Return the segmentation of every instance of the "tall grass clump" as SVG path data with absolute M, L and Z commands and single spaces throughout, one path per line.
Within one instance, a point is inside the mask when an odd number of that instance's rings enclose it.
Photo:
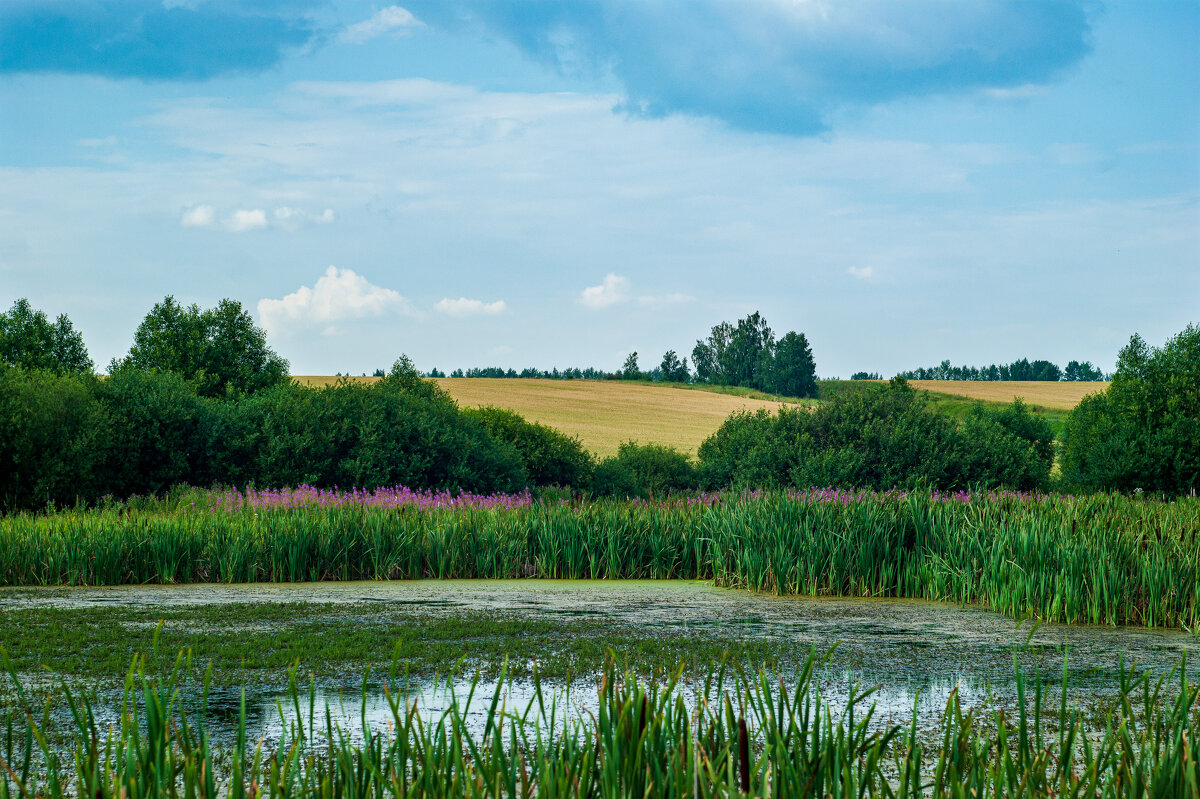
M 261 500 L 176 506 L 174 511 L 111 509 L 0 517 L 0 585 L 105 585 L 154 583 L 541 577 L 575 579 L 706 579 L 719 585 L 787 595 L 917 598 L 983 606 L 1014 617 L 1061 622 L 1197 629 L 1200 624 L 1200 500 L 1148 501 L 1113 495 L 1062 497 L 1008 493 L 851 492 L 815 489 L 801 492 L 713 495 L 657 502 L 533 503 L 525 496 L 458 500 L 401 502 L 403 491 L 361 494 L 359 502 L 281 502 L 277 493 L 245 494 Z
M 598 685 L 596 712 L 564 715 L 558 695 L 537 684 L 527 707 L 506 707 L 502 686 L 490 697 L 476 697 L 474 683 L 442 712 L 424 716 L 391 679 L 383 683 L 389 718 L 381 728 L 362 719 L 359 730 L 343 729 L 328 710 L 316 714 L 296 688 L 277 706 L 283 730 L 276 740 L 256 739 L 248 730 L 244 694 L 232 742 L 220 744 L 206 729 L 206 688 L 198 712 L 188 713 L 179 667 L 158 679 L 131 669 L 117 721 L 103 725 L 89 700 L 63 686 L 69 729 L 52 735 L 50 713 L 39 713 L 28 703 L 4 720 L 0 745 L 0 799 L 111 797 L 356 799 L 360 797 L 664 797 L 1104 797 L 1138 799 L 1198 796 L 1200 764 L 1194 744 L 1200 734 L 1196 710 L 1197 688 L 1179 669 L 1178 684 L 1123 670 L 1114 707 L 1096 727 L 1069 703 L 1065 676 L 1055 713 L 1042 682 L 1016 677 L 1020 706 L 1015 713 L 964 711 L 952 692 L 937 728 L 923 732 L 911 725 L 888 724 L 876 719 L 869 690 L 852 687 L 847 708 L 836 711 L 821 697 L 811 657 L 792 681 L 711 673 L 692 696 L 674 678 L 662 682 L 637 679 L 607 667 Z

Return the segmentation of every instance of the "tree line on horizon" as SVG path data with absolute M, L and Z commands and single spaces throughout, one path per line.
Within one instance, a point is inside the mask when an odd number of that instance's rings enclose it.
M 10 508 L 164 490 L 174 484 L 387 485 L 493 491 L 532 485 L 562 485 L 596 495 L 639 496 L 651 491 L 823 485 L 891 488 L 889 479 L 947 489 L 975 485 L 1039 488 L 1049 485 L 1048 426 L 1017 403 L 1005 409 L 979 406 L 962 421 L 940 414 L 901 379 L 831 396 L 811 414 L 733 415 L 701 449 L 698 463 L 665 446 L 627 444 L 616 457 L 595 463 L 577 440 L 509 412 L 462 409 L 403 356 L 374 387 L 342 381 L 327 388 L 305 388 L 288 376 L 288 363 L 267 346 L 265 334 L 238 303 L 226 299 L 211 309 L 182 305 L 167 296 L 140 323 L 128 356 L 111 361 L 109 378 L 98 379 L 78 333 L 64 315 L 53 321 L 21 299 L 0 316 L 0 504 Z M 1135 335 L 1121 351 L 1110 387 L 1086 398 L 1068 417 L 1056 449 L 1062 490 L 1139 490 L 1176 495 L 1200 491 L 1200 326 L 1191 325 L 1156 349 Z M 796 375 L 813 375 L 811 353 L 802 334 L 790 333 L 777 341 L 757 312 L 735 324 L 720 324 L 692 351 L 698 377 L 769 389 Z
M 1064 369 L 1047 360 L 1030 360 L 1022 358 L 1007 364 L 993 364 L 985 367 L 969 366 L 953 366 L 949 360 L 944 360 L 936 366 L 920 368 L 900 372 L 897 376 L 912 380 L 979 381 L 1067 381 L 1074 382 L 1112 379 L 1089 361 L 1071 360 Z M 857 372 L 852 376 L 851 380 L 862 380 L 881 379 L 878 373 Z
M 498 367 L 455 369 L 448 376 L 456 378 L 516 378 L 620 380 L 705 384 L 744 387 L 788 397 L 817 397 L 817 369 L 806 334 L 790 331 L 776 341 L 774 333 L 760 313 L 756 311 L 735 323 L 722 322 L 712 328 L 708 337 L 697 341 L 691 353 L 691 365 L 674 350 L 666 351 L 657 365 L 645 371 L 641 366 L 638 352 L 634 351 L 627 356 L 620 370 L 611 372 L 593 368 L 572 368 L 545 370 L 527 368 L 520 371 Z M 425 374 L 430 377 L 446 377 L 435 368 Z

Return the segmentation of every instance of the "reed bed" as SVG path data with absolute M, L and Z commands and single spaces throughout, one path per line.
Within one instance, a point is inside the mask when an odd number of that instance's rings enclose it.
M 427 719 L 386 681 L 384 687 L 390 718 L 382 729 L 363 718 L 359 731 L 343 729 L 329 712 L 305 712 L 302 691 L 277 704 L 282 733 L 272 742 L 247 735 L 245 694 L 232 742 L 223 745 L 206 730 L 206 709 L 181 700 L 180 668 L 157 679 L 130 671 L 118 720 L 106 725 L 98 721 L 90 701 L 63 686 L 61 701 L 69 713 L 66 733 L 50 734 L 52 713 L 26 705 L 5 718 L 0 743 L 0 799 L 47 797 L 217 799 L 448 797 L 552 799 L 556 797 L 948 797 L 1087 797 L 1183 799 L 1200 796 L 1200 765 L 1194 743 L 1200 736 L 1196 707 L 1198 687 L 1179 671 L 1156 679 L 1122 670 L 1113 709 L 1094 727 L 1069 703 L 1066 670 L 1055 708 L 1040 680 L 1029 683 L 1016 672 L 1020 708 L 1011 715 L 997 709 L 978 718 L 951 693 L 938 729 L 921 733 L 912 725 L 885 724 L 875 720 L 870 691 L 852 687 L 848 708 L 834 712 L 821 698 L 811 657 L 793 681 L 710 674 L 693 696 L 675 680 L 645 681 L 607 669 L 599 682 L 597 712 L 563 717 L 557 695 L 538 685 L 527 707 L 505 707 L 500 687 L 492 697 L 475 697 L 475 685 Z M 472 703 L 488 707 L 481 732 L 467 715 Z
M 1168 503 L 1107 495 L 1059 497 L 993 493 L 942 495 L 816 490 L 798 493 L 700 497 L 652 503 L 538 503 L 449 508 L 358 504 L 204 508 L 166 512 L 111 510 L 0 518 L 0 584 L 11 586 L 446 578 L 699 579 L 755 591 L 819 596 L 904 597 L 980 605 L 1014 617 L 1060 622 L 1200 629 L 1200 500 L 1187 498 Z

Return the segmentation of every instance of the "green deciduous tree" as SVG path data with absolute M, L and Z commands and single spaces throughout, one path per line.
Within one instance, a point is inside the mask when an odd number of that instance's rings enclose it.
M 659 368 L 659 372 L 663 381 L 689 383 L 690 377 L 686 358 L 681 360 L 673 350 L 669 350 L 664 355 Z
M 16 301 L 8 312 L 0 313 L 0 364 L 19 368 L 47 370 L 61 375 L 72 374 L 91 374 L 93 366 L 81 336 L 64 313 L 52 324 L 43 311 L 33 309 L 28 300 L 23 298 Z
M 1063 372 L 1061 379 L 1065 381 L 1099 381 L 1103 379 L 1103 375 L 1101 371 L 1092 365 L 1090 361 L 1080 362 L 1072 359 L 1067 365 Z
M 626 359 L 622 368 L 621 377 L 626 380 L 636 380 L 641 378 L 642 374 L 639 368 L 638 361 L 638 355 L 636 351 L 630 354 Z
M 770 390 L 781 395 L 799 397 L 817 397 L 816 366 L 806 335 L 792 331 L 786 334 L 776 345 L 770 373 Z
M 1200 490 L 1200 326 L 1190 325 L 1160 348 L 1151 348 L 1136 334 L 1120 353 L 1112 383 L 1107 391 L 1086 397 L 1069 415 L 1063 441 L 1062 470 L 1066 481 L 1084 488 L 1159 491 L 1171 494 L 1184 494 Z
M 248 312 L 236 301 L 224 299 L 215 308 L 204 310 L 194 304 L 185 308 L 169 296 L 154 306 L 135 332 L 134 343 L 127 358 L 112 363 L 112 372 L 127 369 L 176 373 L 193 384 L 200 396 L 217 397 L 240 394 L 252 394 L 278 385 L 288 380 L 288 363 L 267 346 L 265 331 L 255 325 Z

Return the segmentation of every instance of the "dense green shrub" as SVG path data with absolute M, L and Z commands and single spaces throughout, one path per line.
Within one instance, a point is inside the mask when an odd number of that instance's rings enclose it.
M 107 379 L 97 382 L 97 398 L 103 413 L 103 427 L 96 444 L 101 459 L 105 492 L 120 496 L 161 492 L 179 483 L 203 485 L 222 478 L 210 472 L 210 454 L 224 447 L 217 423 L 219 412 L 215 402 L 197 396 L 193 387 L 181 376 L 168 372 L 142 372 L 134 370 L 121 370 Z
M 596 466 L 592 483 L 593 495 L 639 498 L 661 497 L 675 492 L 695 490 L 699 485 L 695 468 L 686 455 L 670 447 L 653 444 L 639 445 L 632 442 L 626 442 L 619 445 L 618 454 L 603 460 Z
M 1200 326 L 1190 325 L 1160 348 L 1150 348 L 1136 334 L 1119 355 L 1117 370 L 1108 391 L 1086 397 L 1069 415 L 1064 434 L 1062 468 L 1065 481 L 1085 489 L 1146 490 L 1180 495 L 1200 490 Z
M 854 390 L 841 392 L 814 410 L 802 408 L 784 409 L 774 415 L 763 412 L 733 414 L 699 449 L 701 482 L 708 488 L 734 486 L 758 488 L 825 486 L 852 486 L 882 489 L 926 485 L 944 490 L 979 486 L 1035 489 L 1046 484 L 1053 455 L 1051 430 L 1019 402 L 999 412 L 978 406 L 962 424 L 929 408 L 924 398 L 900 379 L 887 385 L 863 384 Z
M 103 438 L 104 414 L 95 397 L 95 378 L 88 376 L 63 376 L 44 371 L 0 367 L 0 508 L 74 504 L 77 499 L 89 499 L 103 492 L 98 480 L 101 474 L 98 445 Z
M 593 459 L 578 439 L 548 426 L 528 421 L 514 411 L 491 406 L 465 410 L 466 414 L 480 423 L 494 439 L 511 444 L 519 454 L 531 482 L 538 486 L 559 486 L 583 489 L 589 486 L 594 466 Z
M 374 386 L 346 381 L 320 389 L 291 384 L 227 405 L 235 416 L 226 426 L 238 435 L 224 450 L 246 457 L 245 480 L 263 486 L 315 485 L 370 488 L 401 483 L 411 488 L 448 488 L 484 492 L 521 490 L 529 482 L 520 455 L 511 444 L 492 438 L 482 424 L 460 411 L 450 398 L 384 379 Z
M 513 443 L 493 437 L 481 422 L 460 410 L 446 394 L 425 381 L 407 382 L 403 370 L 372 386 L 344 381 L 326 388 L 308 388 L 292 383 L 254 394 L 218 399 L 197 396 L 194 383 L 173 372 L 121 369 L 106 379 L 0 367 L 0 510 L 33 509 L 94 500 L 107 493 L 119 497 L 162 492 L 174 485 L 254 484 L 262 488 L 307 484 L 322 487 L 373 487 L 400 484 L 416 489 L 450 489 L 485 493 L 519 491 L 530 483 L 522 455 Z

